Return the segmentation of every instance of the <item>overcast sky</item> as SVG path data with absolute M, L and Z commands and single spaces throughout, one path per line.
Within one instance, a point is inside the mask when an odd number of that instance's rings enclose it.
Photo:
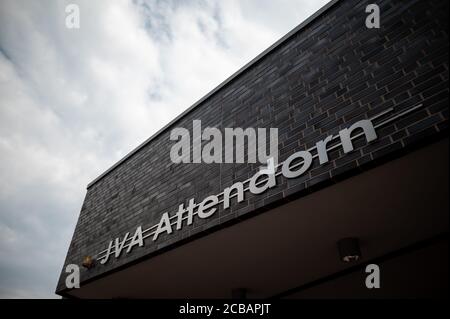
M 264 0 L 178 1 L 160 0 L 112 1 L 88 0 L 84 1 L 0 0 L 0 276 L 0 298 L 56 298 L 54 291 L 86 191 L 86 185 L 126 154 L 325 4 L 328 0 Z M 78 4 L 80 9 L 80 29 L 65 28 L 65 6 L 71 3 Z

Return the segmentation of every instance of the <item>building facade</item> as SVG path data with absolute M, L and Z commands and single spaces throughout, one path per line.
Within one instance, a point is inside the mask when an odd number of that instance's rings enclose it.
M 366 22 L 368 1 L 342 0 L 332 1 L 232 76 L 88 185 L 87 192 L 56 290 L 60 296 L 80 298 L 227 298 L 231 297 L 270 298 L 440 297 L 448 294 L 448 4 L 445 0 L 377 1 L 380 11 L 380 28 L 367 28 Z M 201 120 L 202 127 L 231 128 L 278 128 L 278 163 L 272 185 L 261 177 L 259 193 L 249 186 L 262 166 L 258 163 L 173 163 L 170 158 L 172 129 L 179 127 L 193 130 L 193 120 Z M 338 242 L 345 238 L 355 238 L 358 246 L 357 260 L 343 263 Z M 65 284 L 68 264 L 80 265 L 81 288 L 69 290 Z M 380 288 L 370 289 L 365 284 L 367 264 L 377 264 L 381 275 Z M 192 214 L 177 215 L 181 204 L 186 211 L 193 198 Z M 320 156 L 320 141 L 325 142 L 326 160 Z M 88 255 L 93 259 L 86 268 L 81 265 Z M 226 189 L 231 190 L 228 205 L 224 205 Z M 240 196 L 238 187 L 229 189 L 240 181 L 244 187 Z M 198 205 L 208 198 L 212 201 L 203 205 L 203 216 Z M 307 158 L 305 150 L 312 154 L 311 163 L 306 167 Z

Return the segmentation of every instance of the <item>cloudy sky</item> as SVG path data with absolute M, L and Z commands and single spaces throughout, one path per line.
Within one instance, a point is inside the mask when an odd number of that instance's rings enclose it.
M 324 5 L 328 0 L 224 0 L 218 1 L 184 0 L 64 1 L 0 0 L 0 278 L 0 298 L 56 298 L 54 290 L 86 191 L 86 185 L 101 173 L 265 49 Z M 80 10 L 80 29 L 69 29 L 65 27 L 66 5 L 76 3 Z

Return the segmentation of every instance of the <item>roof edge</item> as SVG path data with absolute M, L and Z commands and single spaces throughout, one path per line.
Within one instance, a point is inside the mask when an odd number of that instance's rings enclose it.
M 87 189 L 88 189 L 118 167 L 154 139 L 183 117 L 192 111 L 197 107 L 248 69 L 285 42 L 297 33 L 303 29 L 341 0 L 331 0 L 300 24 L 270 46 L 234 73 L 187 109 L 180 114 L 142 143 L 136 147 L 117 162 L 96 178 L 87 185 Z

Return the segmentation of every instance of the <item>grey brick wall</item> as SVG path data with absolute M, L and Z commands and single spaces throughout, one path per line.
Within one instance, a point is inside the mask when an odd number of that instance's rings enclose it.
M 260 59 L 241 74 L 209 97 L 88 189 L 65 263 L 81 264 L 83 255 L 93 255 L 105 249 L 111 239 L 124 236 L 127 231 L 133 234 L 137 226 L 148 227 L 158 223 L 163 212 L 175 213 L 179 205 L 193 197 L 199 202 L 206 196 L 219 193 L 234 182 L 249 179 L 258 169 L 258 164 L 172 164 L 169 155 L 170 150 L 169 133 L 174 126 L 191 129 L 193 119 L 202 119 L 202 127 L 279 127 L 280 162 L 295 152 L 307 149 L 326 136 L 333 134 L 359 120 L 371 117 L 392 106 L 398 112 L 422 102 L 424 107 L 376 131 L 379 137 L 375 143 L 367 144 L 364 140 L 356 141 L 355 151 L 344 155 L 340 148 L 330 153 L 330 162 L 320 166 L 316 159 L 306 175 L 288 181 L 281 176 L 276 177 L 278 186 L 258 196 L 247 192 L 245 201 L 224 211 L 221 207 L 212 217 L 202 220 L 195 218 L 194 224 L 168 236 L 162 234 L 156 243 L 147 238 L 145 247 L 137 247 L 130 253 L 81 273 L 82 283 L 144 257 L 157 253 L 212 230 L 254 215 L 286 201 L 306 195 L 310 192 L 372 167 L 447 134 L 448 122 L 448 1 L 375 1 L 381 7 L 381 29 L 369 29 L 365 27 L 365 6 L 373 1 L 340 0 L 327 10 Z M 61 277 L 56 291 L 63 291 L 65 275 Z

